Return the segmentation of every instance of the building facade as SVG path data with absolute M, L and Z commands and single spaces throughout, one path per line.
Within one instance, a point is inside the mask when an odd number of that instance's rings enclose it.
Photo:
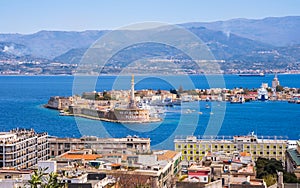
M 198 139 L 194 136 L 189 136 L 185 138 L 181 139 L 174 139 L 175 147 L 175 151 L 179 151 L 182 152 L 182 161 L 200 161 L 207 152 L 212 152 L 223 151 L 226 153 L 231 153 L 235 151 L 243 152 L 247 152 L 251 154 L 253 159 L 255 160 L 259 157 L 262 157 L 270 159 L 273 158 L 284 161 L 285 159 L 285 154 L 287 146 L 287 140 L 274 138 L 275 139 L 266 138 L 268 139 L 262 138 L 258 139 L 257 135 L 250 135 L 246 136 L 235 136 L 229 139 L 220 138 L 216 139 L 203 139 L 205 138 Z
M 54 157 L 71 150 L 78 149 L 91 149 L 97 153 L 116 153 L 127 154 L 132 152 L 135 153 L 150 153 L 150 138 L 143 138 L 133 137 L 129 136 L 125 138 L 100 138 L 92 136 L 87 137 L 77 138 L 49 138 L 50 152 L 51 157 Z
M 45 160 L 49 159 L 49 155 L 48 134 L 46 133 L 42 133 L 38 134 L 33 130 L 18 129 L 14 129 L 9 132 L 0 132 L 0 167 L 9 167 L 18 168 L 22 169 L 31 167 L 37 164 L 37 162 L 41 160 Z

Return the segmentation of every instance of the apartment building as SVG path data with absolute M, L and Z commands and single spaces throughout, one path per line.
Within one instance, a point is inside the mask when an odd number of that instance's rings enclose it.
M 244 136 L 234 136 L 233 138 L 225 139 L 224 137 L 220 138 L 213 139 L 205 138 L 198 138 L 194 136 L 188 136 L 185 138 L 174 139 L 175 147 L 175 151 L 182 152 L 182 161 L 200 161 L 207 152 L 212 152 L 223 151 L 226 153 L 231 153 L 235 151 L 243 152 L 247 152 L 251 154 L 254 160 L 260 157 L 268 158 L 269 159 L 273 158 L 284 161 L 285 159 L 285 154 L 287 147 L 287 140 L 279 138 L 273 137 L 275 138 L 264 137 L 258 138 L 255 134 Z
M 138 153 L 150 153 L 150 138 L 141 138 L 134 136 L 128 136 L 124 138 L 100 138 L 93 136 L 87 136 L 80 138 L 49 138 L 50 149 L 50 153 L 51 157 L 54 157 L 71 150 L 78 149 L 91 149 L 97 153 L 119 153 L 123 154 Z
M 49 159 L 49 155 L 48 134 L 46 133 L 37 133 L 32 129 L 28 130 L 24 129 L 14 129 L 9 132 L 0 132 L 0 167 L 10 167 L 22 169 L 31 167 L 37 164 L 37 162 L 41 160 L 45 160 Z

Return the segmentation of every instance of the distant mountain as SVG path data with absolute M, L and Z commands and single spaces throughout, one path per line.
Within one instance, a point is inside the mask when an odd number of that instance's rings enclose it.
M 226 60 L 220 66 L 225 70 L 233 69 L 238 70 L 242 68 L 245 69 L 262 70 L 280 68 L 283 70 L 293 67 L 293 70 L 298 69 L 300 60 L 300 36 L 297 31 L 300 31 L 300 16 L 290 16 L 292 17 L 271 18 L 267 18 L 259 20 L 245 19 L 237 19 L 207 23 L 200 22 L 180 24 L 200 38 L 209 48 L 217 60 Z M 109 31 L 85 31 L 81 32 L 63 31 L 41 31 L 36 33 L 27 35 L 17 34 L 0 34 L 0 60 L 20 60 L 24 59 L 28 61 L 42 59 L 44 63 L 55 62 L 67 64 L 78 64 L 86 51 L 93 43 Z M 120 69 L 130 62 L 140 59 L 148 59 L 152 57 L 166 59 L 183 59 L 188 58 L 181 52 L 171 47 L 160 44 L 154 44 L 150 42 L 143 44 L 138 44 L 127 48 L 114 56 L 108 64 L 110 67 L 107 72 L 117 69 Z M 185 64 L 185 68 L 195 68 Z M 75 65 L 62 65 L 72 67 Z M 127 31 L 130 32 L 139 32 L 137 31 Z M 142 61 L 139 62 L 142 66 Z
M 244 55 L 250 53 L 254 50 L 262 50 L 271 48 L 273 46 L 238 36 L 234 34 L 228 36 L 222 32 L 210 30 L 203 27 L 194 28 L 194 27 L 189 29 L 193 33 L 201 39 L 210 49 L 214 55 L 216 59 L 226 60 L 237 55 Z M 139 45 L 126 49 L 126 53 L 122 52 L 117 56 L 114 57 L 114 61 L 122 62 L 126 62 L 131 60 L 138 56 L 143 58 L 147 57 L 155 57 L 159 56 L 164 57 L 177 57 L 175 58 L 183 57 L 183 53 L 179 52 L 172 48 L 166 47 L 165 45 L 149 43 L 147 44 Z M 65 53 L 55 58 L 54 60 L 59 62 L 70 63 L 79 63 L 83 54 L 87 48 L 80 48 L 78 49 L 72 49 Z
M 3 54 L 19 56 L 24 56 L 30 54 L 30 50 L 25 46 L 20 44 L 18 44 L 11 42 L 0 42 L 0 52 Z
M 73 48 L 87 48 L 101 36 L 107 31 L 90 31 L 78 32 L 56 31 L 41 31 L 36 33 L 27 35 L 13 34 L 9 34 L 5 35 L 5 34 L 0 35 L 0 41 L 7 42 L 12 42 L 24 45 L 31 51 L 31 55 L 46 58 L 51 59 L 64 53 Z
M 212 30 L 221 31 L 226 35 L 235 34 L 243 37 L 277 46 L 287 46 L 296 44 L 300 44 L 300 37 L 299 33 L 300 29 L 300 16 L 289 16 L 287 17 L 271 17 L 263 19 L 234 19 L 226 21 L 208 22 L 199 22 L 180 24 L 184 27 L 190 28 L 193 27 L 205 27 Z
M 228 59 L 237 55 L 243 55 L 248 54 L 255 50 L 262 50 L 272 48 L 272 45 L 267 44 L 257 41 L 246 38 L 233 34 L 228 35 L 220 31 L 216 31 L 204 28 L 205 27 L 191 27 L 193 28 L 189 28 L 189 30 L 199 37 L 202 41 L 204 41 L 209 48 L 217 59 L 223 59 L 228 60 Z
M 75 48 L 77 49 L 72 49 L 63 54 L 60 55 L 54 58 L 53 61 L 58 62 L 60 62 L 68 64 L 76 64 L 80 63 L 81 59 L 86 51 L 88 49 L 86 48 Z

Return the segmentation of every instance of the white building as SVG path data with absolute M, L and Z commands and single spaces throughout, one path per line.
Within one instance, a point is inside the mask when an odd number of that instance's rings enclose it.
M 36 165 L 38 161 L 43 160 L 48 160 L 49 156 L 48 133 L 43 133 L 39 134 L 32 130 L 19 129 L 15 129 L 8 132 L 0 132 L 0 167 L 5 167 L 24 168 L 28 168 Z

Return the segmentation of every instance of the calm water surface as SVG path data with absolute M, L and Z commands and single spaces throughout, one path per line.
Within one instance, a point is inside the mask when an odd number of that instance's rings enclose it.
M 93 135 L 105 137 L 121 137 L 129 135 L 136 135 L 142 137 L 150 137 L 153 148 L 168 149 L 173 147 L 172 141 L 174 137 L 173 133 L 181 135 L 203 135 L 210 119 L 214 117 L 218 117 L 218 108 L 225 109 L 223 122 L 219 121 L 222 125 L 218 134 L 221 135 L 236 135 L 247 134 L 252 131 L 259 135 L 288 137 L 290 139 L 300 139 L 300 105 L 283 102 L 254 102 L 242 104 L 232 104 L 228 103 L 212 104 L 207 104 L 217 108 L 205 109 L 207 102 L 195 102 L 186 104 L 181 108 L 179 107 L 169 108 L 163 122 L 158 124 L 126 125 L 105 122 L 101 122 L 79 118 L 69 117 L 58 116 L 58 111 L 46 109 L 41 106 L 48 102 L 49 96 L 67 96 L 72 95 L 73 80 L 73 76 L 0 76 L 0 131 L 7 131 L 13 128 L 34 128 L 37 132 L 46 131 L 51 135 L 62 137 L 79 137 L 83 135 Z M 178 88 L 181 84 L 184 89 L 201 88 L 210 88 L 206 80 L 213 79 L 202 76 L 191 76 L 194 86 L 185 86 L 185 84 L 180 76 L 158 77 L 137 77 L 136 89 L 163 89 Z M 260 86 L 262 82 L 271 83 L 274 75 L 267 75 L 264 77 L 241 77 L 234 75 L 225 75 L 224 77 L 226 88 L 242 87 L 247 88 L 256 88 Z M 105 76 L 98 78 L 96 89 L 98 91 L 117 89 L 129 89 L 130 77 L 120 77 L 115 84 L 116 76 Z M 279 75 L 280 84 L 284 86 L 300 88 L 300 75 Z M 187 109 L 191 110 L 192 112 L 185 114 Z M 200 110 L 203 115 L 197 115 Z M 213 83 L 214 87 L 219 83 Z M 184 119 L 184 125 L 180 125 Z M 170 85 L 169 80 L 173 80 Z

